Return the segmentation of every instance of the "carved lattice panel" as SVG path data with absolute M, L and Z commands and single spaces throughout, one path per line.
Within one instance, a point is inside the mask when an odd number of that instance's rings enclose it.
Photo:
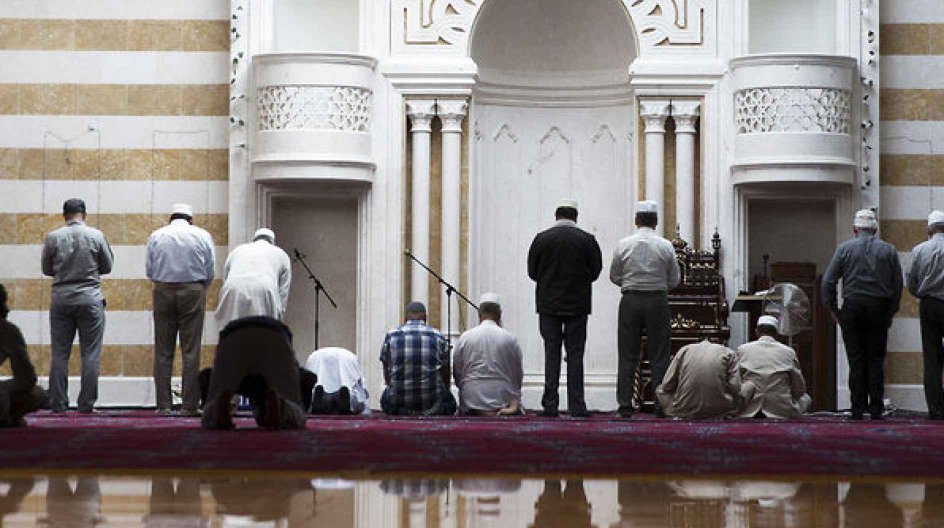
M 738 134 L 750 134 L 774 132 L 809 132 L 850 134 L 851 95 L 848 90 L 832 88 L 752 88 L 738 91 L 735 96 L 736 124 Z
M 369 132 L 371 105 L 371 91 L 363 88 L 335 86 L 280 85 L 263 87 L 258 90 L 258 122 L 260 131 L 295 129 L 352 131 L 357 132 Z

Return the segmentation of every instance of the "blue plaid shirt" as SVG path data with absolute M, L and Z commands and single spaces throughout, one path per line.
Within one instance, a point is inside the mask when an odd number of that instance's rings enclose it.
M 388 375 L 388 395 L 390 403 L 397 407 L 413 410 L 425 410 L 442 400 L 446 389 L 440 375 L 440 368 L 449 365 L 449 354 L 445 339 L 439 331 L 418 320 L 410 320 L 405 325 L 387 332 L 382 346 L 380 358 Z

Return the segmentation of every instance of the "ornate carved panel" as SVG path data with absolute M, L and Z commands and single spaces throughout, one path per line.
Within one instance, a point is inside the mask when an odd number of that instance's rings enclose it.
M 294 129 L 351 131 L 356 132 L 369 132 L 371 103 L 371 91 L 363 88 L 336 86 L 281 85 L 261 87 L 257 92 L 259 131 Z
M 394 0 L 394 15 L 403 17 L 402 25 L 394 21 L 394 27 L 403 27 L 402 47 L 432 47 L 448 49 L 454 47 L 464 50 L 477 14 L 486 0 Z M 715 8 L 715 0 L 621 0 L 631 16 L 642 49 L 657 46 L 696 46 L 704 44 L 706 35 L 705 26 L 706 12 Z
M 812 132 L 846 134 L 850 134 L 851 94 L 848 90 L 832 88 L 751 88 L 738 91 L 735 95 L 736 126 L 738 134 L 752 134 L 772 132 Z

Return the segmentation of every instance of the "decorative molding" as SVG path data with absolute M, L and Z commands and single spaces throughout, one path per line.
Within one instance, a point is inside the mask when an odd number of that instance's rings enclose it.
M 498 129 L 493 136 L 493 142 L 497 142 L 503 134 L 508 137 L 513 143 L 517 143 L 519 139 L 513 132 L 510 127 L 507 123 L 501 125 Z
M 411 123 L 411 132 L 431 132 L 431 125 L 432 119 L 436 114 L 436 101 L 432 99 L 411 99 L 406 101 L 407 114 Z
M 295 129 L 314 130 L 333 130 L 357 132 L 369 132 L 371 112 L 371 91 L 364 88 L 333 86 L 283 85 L 260 87 L 257 94 L 258 108 L 258 131 Z
M 442 123 L 442 133 L 461 133 L 462 129 L 462 122 L 467 114 L 469 104 L 467 99 L 441 99 L 436 101 L 436 111 Z
M 665 134 L 665 122 L 670 114 L 671 105 L 669 100 L 643 100 L 639 102 L 640 114 L 644 122 L 645 128 L 645 133 L 654 133 Z
M 552 126 L 544 135 L 538 142 L 541 146 L 542 145 L 551 140 L 555 136 L 556 136 L 567 144 L 570 144 L 571 142 L 570 138 L 563 133 L 561 129 L 557 126 Z
M 696 134 L 695 124 L 700 114 L 700 101 L 672 101 L 671 108 L 672 114 L 676 127 L 676 134 L 684 133 L 691 134 Z
M 777 132 L 808 132 L 841 134 L 848 135 L 850 131 L 851 109 L 851 94 L 849 90 L 834 88 L 750 88 L 737 91 L 735 95 L 735 122 L 738 135 Z
M 591 141 L 595 144 L 601 142 L 599 141 L 605 137 L 608 137 L 612 143 L 616 143 L 616 138 L 609 126 L 604 124 L 599 127 L 596 133 L 592 136 Z
M 400 13 L 403 17 L 402 45 L 406 47 L 445 48 L 459 47 L 464 50 L 479 11 L 486 0 L 394 0 L 394 14 Z M 715 4 L 712 0 L 621 0 L 630 17 L 642 48 L 673 46 L 699 46 L 704 44 L 706 39 L 705 25 L 706 11 L 713 9 Z

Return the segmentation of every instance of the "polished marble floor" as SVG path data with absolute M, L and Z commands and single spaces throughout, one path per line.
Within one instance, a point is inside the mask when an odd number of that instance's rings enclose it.
M 28 475 L 0 475 L 0 525 L 7 527 L 33 526 L 290 527 L 300 526 L 349 527 L 565 527 L 838 527 L 858 528 L 908 526 L 944 526 L 944 482 L 867 481 L 705 480 L 580 479 L 575 477 L 539 479 L 510 477 L 482 479 L 466 476 L 352 481 L 301 474 L 256 474 L 249 476 L 231 474 L 58 474 Z

